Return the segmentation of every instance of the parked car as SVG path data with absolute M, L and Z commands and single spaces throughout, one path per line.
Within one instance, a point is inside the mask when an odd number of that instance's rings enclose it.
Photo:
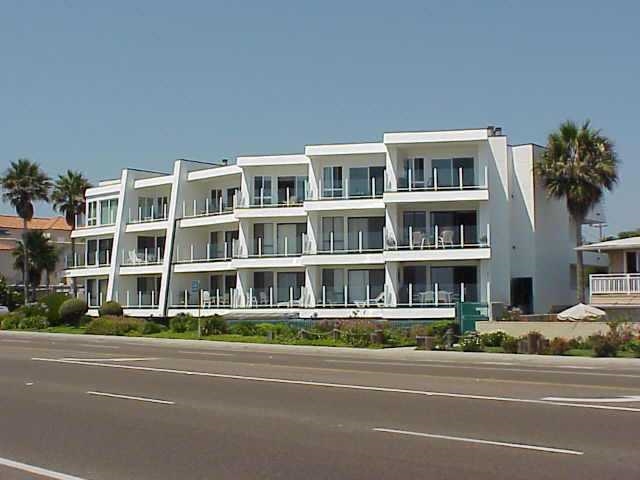
M 9 311 L 8 307 L 0 305 L 0 315 L 9 313 Z

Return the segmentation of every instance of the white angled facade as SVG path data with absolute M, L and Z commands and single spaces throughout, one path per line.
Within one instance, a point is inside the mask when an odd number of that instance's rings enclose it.
M 336 318 L 433 319 L 454 317 L 456 302 L 503 302 L 542 312 L 554 305 L 571 303 L 570 265 L 575 257 L 568 213 L 561 202 L 548 200 L 534 181 L 532 166 L 541 149 L 533 145 L 510 146 L 498 128 L 384 134 L 381 143 L 310 145 L 300 154 L 238 157 L 235 164 L 216 165 L 178 159 L 168 174 L 124 168 L 119 179 L 103 182 L 87 191 L 87 210 L 73 234 L 79 245 L 76 258 L 68 259 L 66 275 L 75 279 L 93 312 L 106 300 L 117 300 L 129 315 L 164 317 L 186 312 L 196 315 L 222 314 L 233 318 Z

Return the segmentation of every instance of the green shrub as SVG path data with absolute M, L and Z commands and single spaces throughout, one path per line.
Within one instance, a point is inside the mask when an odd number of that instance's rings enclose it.
M 0 329 L 7 330 L 18 329 L 20 320 L 25 317 L 17 312 L 13 312 L 8 314 L 2 315 L 0 323 Z
M 482 344 L 486 347 L 500 347 L 507 336 L 506 332 L 499 330 L 495 331 L 481 334 L 480 337 Z
M 507 334 L 504 338 L 502 342 L 502 347 L 505 353 L 517 353 L 518 351 L 518 343 L 519 339 L 515 337 L 511 336 Z
M 592 345 L 589 339 L 583 339 L 583 337 L 574 337 L 576 338 L 569 339 L 568 342 L 569 349 L 592 349 Z
M 257 335 L 257 324 L 253 322 L 247 321 L 243 321 L 241 322 L 233 323 L 229 328 L 230 333 L 238 335 L 247 336 L 253 336 Z
M 59 319 L 61 323 L 74 325 L 78 324 L 82 317 L 88 312 L 88 304 L 83 300 L 75 298 L 71 298 L 63 302 L 59 309 Z
M 595 356 L 600 357 L 614 357 L 617 355 L 620 345 L 617 336 L 616 336 L 609 333 L 605 335 L 599 334 L 591 335 L 590 340 Z
M 169 329 L 177 333 L 183 333 L 190 330 L 197 330 L 197 320 L 192 316 L 188 314 L 180 314 L 176 316 L 171 318 L 169 322 Z
M 556 337 L 551 340 L 547 349 L 547 353 L 554 355 L 564 355 L 570 348 L 569 342 L 565 339 L 560 337 Z
M 99 315 L 102 316 L 119 316 L 119 317 L 123 316 L 123 310 L 121 306 L 118 302 L 114 301 L 108 301 L 103 303 L 99 309 Z
M 107 335 L 125 335 L 133 333 L 142 333 L 145 325 L 145 320 L 134 318 L 105 316 L 93 319 L 86 327 L 86 334 Z
M 16 311 L 25 317 L 39 316 L 43 316 L 48 317 L 48 308 L 46 304 L 38 302 L 29 303 L 18 308 Z
M 463 335 L 460 342 L 461 349 L 465 352 L 480 352 L 484 350 L 484 347 L 480 335 L 476 332 L 468 332 Z
M 20 329 L 43 329 L 49 327 L 48 321 L 46 316 L 42 315 L 35 315 L 33 316 L 25 317 L 19 320 L 18 327 Z
M 201 318 L 201 334 L 205 336 L 211 335 L 224 334 L 228 332 L 228 327 L 227 323 L 221 316 L 217 315 L 206 317 Z
M 154 334 L 159 333 L 167 329 L 164 325 L 163 325 L 156 323 L 152 321 L 145 321 L 143 325 L 142 326 L 141 333 L 145 335 Z
M 61 293 L 53 293 L 42 297 L 40 301 L 46 305 L 48 309 L 47 317 L 49 325 L 56 326 L 60 324 L 60 319 L 59 310 L 61 306 L 64 302 L 70 298 L 67 294 Z
M 626 350 L 627 350 L 633 353 L 635 357 L 640 357 L 640 338 L 629 340 L 625 346 Z

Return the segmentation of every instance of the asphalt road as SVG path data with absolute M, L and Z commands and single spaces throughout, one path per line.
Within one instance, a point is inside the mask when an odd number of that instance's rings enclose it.
M 466 479 L 640 479 L 640 361 L 420 352 L 404 349 L 379 351 L 230 344 L 0 332 L 0 479 L 271 479 L 361 479 L 395 478 Z

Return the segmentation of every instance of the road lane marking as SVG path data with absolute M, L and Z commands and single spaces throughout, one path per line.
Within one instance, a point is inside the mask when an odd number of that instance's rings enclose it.
M 580 403 L 621 403 L 640 402 L 640 396 L 621 396 L 623 397 L 605 398 L 576 398 L 554 397 L 546 397 L 541 400 L 552 401 Z
M 516 365 L 515 363 L 509 362 L 489 361 L 483 361 L 485 362 L 480 362 L 481 364 L 486 365 L 498 365 L 509 366 Z
M 232 356 L 235 354 L 230 353 L 210 352 L 193 351 L 185 350 L 179 350 L 178 353 L 192 354 L 197 355 L 221 356 Z
M 103 392 L 93 391 L 89 391 L 85 393 L 89 394 L 87 395 L 100 396 L 114 398 L 132 400 L 153 403 L 170 405 L 174 405 L 176 403 L 172 401 L 143 397 L 133 396 Z
M 55 480 L 86 480 L 79 477 L 66 474 L 31 465 L 19 462 L 4 458 L 0 458 L 0 465 L 38 475 Z
M 49 358 L 35 357 L 31 360 L 36 361 L 74 365 L 90 366 L 142 371 L 185 375 L 269 383 L 284 384 L 329 388 L 406 394 L 426 396 L 492 401 L 569 407 L 632 412 L 640 412 L 640 408 L 561 402 L 555 402 L 533 399 L 526 399 L 510 397 L 499 397 L 469 394 L 424 391 L 418 390 L 387 387 L 345 384 L 275 378 L 237 375 L 197 371 L 193 371 L 164 368 L 139 366 L 108 363 L 74 361 Z
M 61 360 L 81 362 L 102 362 L 106 361 L 111 362 L 117 362 L 142 361 L 155 360 L 159 359 L 156 357 L 135 357 L 113 358 L 82 358 L 68 357 L 63 357 Z
M 94 348 L 113 349 L 119 349 L 122 347 L 118 346 L 105 345 L 93 343 L 84 343 L 82 344 L 77 344 L 80 346 L 86 346 Z
M 550 367 L 546 365 L 545 369 L 533 368 L 502 368 L 487 366 L 479 366 L 476 364 L 466 364 L 462 365 L 458 362 L 440 360 L 440 361 L 427 360 L 423 362 L 397 362 L 350 360 L 324 359 L 324 362 L 331 363 L 358 364 L 372 364 L 392 366 L 415 366 L 426 367 L 433 366 L 439 368 L 447 368 L 470 369 L 509 372 L 544 373 L 571 375 L 618 377 L 631 378 L 640 378 L 640 374 L 621 374 L 598 372 L 563 371 L 559 369 L 568 368 L 567 366 Z M 434 362 L 447 365 L 429 365 Z M 559 370 L 553 370 L 548 368 L 556 368 Z
M 538 451 L 548 453 L 555 453 L 573 455 L 583 455 L 584 452 L 573 450 L 524 444 L 477 439 L 425 433 L 400 430 L 381 428 L 374 428 L 373 430 L 377 432 L 390 433 L 411 436 L 431 438 L 477 444 L 488 445 L 529 450 Z

